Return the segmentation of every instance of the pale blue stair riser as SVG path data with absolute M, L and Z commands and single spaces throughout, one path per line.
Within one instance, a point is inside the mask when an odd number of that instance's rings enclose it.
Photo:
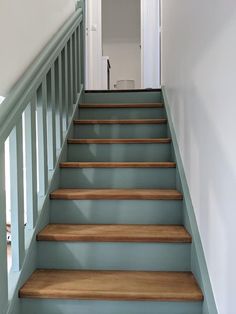
M 182 224 L 182 201 L 173 201 L 169 200 L 165 201 L 159 200 L 102 200 L 51 200 L 50 205 L 50 219 L 51 223 L 64 223 L 97 224 Z
M 162 93 L 161 91 L 157 91 L 137 92 L 114 92 L 110 93 L 104 93 L 100 92 L 86 93 L 84 95 L 84 102 L 87 103 L 96 103 L 94 104 L 105 103 L 111 104 L 118 103 L 152 103 L 163 102 L 163 98 Z
M 166 117 L 165 112 L 163 108 L 81 108 L 79 112 L 79 114 L 78 118 L 83 119 L 111 119 L 109 120 L 116 119 L 153 119 L 164 118 Z
M 31 300 L 23 299 L 22 302 L 22 313 L 26 314 L 40 314 L 44 313 L 49 314 L 202 314 L 202 306 L 201 302 L 162 302 L 140 301 L 129 301 L 131 302 L 123 301 L 83 301 L 61 300 Z
M 118 124 L 112 125 L 100 124 L 95 125 L 75 125 L 74 132 L 74 137 L 83 139 L 84 138 L 162 138 L 167 137 L 167 128 L 165 124 Z
M 61 188 L 130 188 L 147 188 L 174 189 L 176 186 L 176 168 L 107 168 L 85 168 L 81 169 L 75 168 L 70 169 L 61 169 L 60 174 L 60 182 Z
M 38 242 L 38 268 L 77 269 L 92 270 L 122 270 L 145 271 L 190 271 L 191 260 L 190 259 L 190 248 L 191 244 L 187 243 L 108 243 L 104 242 L 100 243 L 88 242 L 51 242 Z
M 65 242 L 42 241 L 37 243 L 37 268 L 112 270 L 191 271 L 191 243 L 153 243 Z M 183 224 L 183 201 L 174 200 L 50 200 L 50 223 L 91 224 Z M 74 168 L 60 170 L 60 188 L 152 188 L 175 189 L 177 185 L 177 173 L 175 168 Z M 192 302 L 106 301 L 38 300 L 23 299 L 21 303 L 22 313 L 73 314 L 182 314 L 202 314 L 202 302 Z M 173 161 L 174 157 L 172 144 L 68 144 L 66 161 L 105 162 L 113 161 L 122 162 L 142 162 Z M 74 138 L 150 138 L 167 137 L 168 129 L 166 124 L 130 125 L 74 125 Z M 77 117 L 83 119 L 147 119 L 166 118 L 165 108 L 129 109 L 109 109 L 84 109 L 80 108 Z M 85 94 L 84 101 L 90 103 L 154 103 L 163 101 L 161 93 L 148 93 L 116 93 L 116 95 L 99 93 Z
M 170 144 L 158 144 L 153 144 L 68 144 L 68 161 L 96 161 L 113 162 L 132 161 L 137 162 L 154 161 L 171 161 L 171 157 Z

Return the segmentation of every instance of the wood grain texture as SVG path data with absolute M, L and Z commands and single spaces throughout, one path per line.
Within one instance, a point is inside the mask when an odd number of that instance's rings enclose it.
M 191 237 L 184 227 L 179 225 L 100 225 L 91 225 L 69 224 L 48 224 L 37 236 L 37 241 L 54 241 L 83 242 L 117 242 L 154 243 L 191 243 Z
M 59 164 L 61 168 L 176 168 L 176 163 L 174 162 L 63 162 Z
M 176 190 L 152 189 L 58 189 L 50 194 L 51 199 L 77 200 L 90 200 L 88 199 L 95 200 L 107 199 L 114 200 L 112 199 L 119 200 L 136 200 L 134 199 L 141 200 L 183 200 L 183 195 Z
M 119 120 L 121 119 L 111 120 L 74 120 L 74 124 L 77 125 L 82 125 L 93 124 L 91 125 L 98 124 L 106 124 L 110 125 L 115 124 L 165 124 L 167 123 L 167 119 L 163 118 L 164 119 L 125 119 Z
M 171 143 L 171 138 L 152 138 L 154 139 L 148 138 L 142 138 L 138 139 L 132 138 L 134 139 L 68 139 L 68 144 L 166 144 Z
M 92 104 L 86 103 L 88 104 L 82 104 L 81 103 L 80 108 L 85 108 L 89 109 L 100 108 L 100 109 L 107 108 L 144 108 L 163 108 L 164 106 L 164 104 L 162 103 L 148 103 L 136 104 L 126 103 L 120 104 L 122 103 L 106 104 Z
M 152 272 L 130 271 L 102 271 L 58 270 L 36 270 L 21 289 L 19 294 L 21 298 L 59 299 L 106 300 L 138 300 L 169 301 L 202 301 L 203 297 L 202 293 L 192 273 L 190 272 Z

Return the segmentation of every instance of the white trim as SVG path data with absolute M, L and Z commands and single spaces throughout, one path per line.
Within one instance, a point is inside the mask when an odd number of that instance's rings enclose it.
M 1 96 L 0 97 L 0 104 L 4 101 L 5 97 Z
M 159 0 L 141 0 L 141 56 L 141 83 L 142 88 L 159 88 L 161 84 L 160 79 L 160 75 L 161 71 L 160 66 L 160 48 L 160 7 Z
M 143 15 L 144 9 L 144 0 L 141 0 L 141 8 L 140 13 L 141 15 L 140 19 L 141 23 L 141 89 L 145 88 L 144 87 L 144 45 L 143 47 L 144 43 L 144 19 Z
M 86 89 L 101 89 L 102 74 L 102 14 L 101 9 L 102 5 L 101 0 L 88 0 L 84 3 L 86 3 L 86 19 L 85 23 L 86 27 L 86 83 Z

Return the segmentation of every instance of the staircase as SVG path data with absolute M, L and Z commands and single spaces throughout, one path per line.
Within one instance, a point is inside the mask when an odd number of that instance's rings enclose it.
M 98 102 L 92 101 L 96 97 L 91 94 L 79 108 L 77 117 L 74 121 L 73 138 L 68 139 L 67 160 L 60 163 L 60 188 L 52 192 L 50 198 L 50 223 L 37 234 L 38 247 L 37 264 L 38 268 L 25 283 L 20 290 L 21 305 L 22 313 L 77 314 L 202 314 L 203 295 L 191 271 L 191 235 L 183 225 L 183 195 L 176 188 L 176 165 L 173 155 L 164 105 L 158 99 L 154 102 L 130 103 L 120 96 L 121 101 L 113 103 L 104 95 L 100 94 Z

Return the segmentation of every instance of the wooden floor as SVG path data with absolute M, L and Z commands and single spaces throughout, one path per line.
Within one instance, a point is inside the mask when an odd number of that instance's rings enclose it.
M 109 242 L 147 242 L 182 243 L 190 243 L 192 238 L 183 226 L 161 225 L 101 225 L 57 224 L 49 224 L 37 235 L 37 240 L 46 241 L 78 241 Z
M 114 119 L 105 120 L 99 119 L 101 120 L 90 119 L 92 120 L 74 120 L 74 124 L 114 124 L 165 124 L 167 123 L 167 119 L 165 118 L 161 118 L 163 119 L 118 119 L 114 120 Z
M 87 104 L 82 104 L 81 103 L 80 108 L 91 108 L 89 109 L 98 108 L 130 108 L 128 109 L 137 108 L 163 108 L 164 106 L 164 104 L 162 103 L 148 103 L 132 104 L 126 103 L 120 104 L 122 103 L 110 104 L 91 104 L 85 103 Z
M 183 200 L 183 195 L 176 190 L 152 189 L 58 189 L 50 194 L 51 199 L 63 199 L 72 200 L 101 199 L 113 199 L 117 200 L 122 199 L 133 200 L 137 199 L 138 200 Z
M 176 168 L 176 163 L 174 162 L 63 162 L 59 164 L 61 168 Z
M 20 297 L 31 298 L 66 299 L 119 300 L 143 300 L 176 301 L 201 301 L 203 296 L 191 272 L 143 272 L 121 271 L 89 271 L 67 270 L 36 270 L 20 291 Z

